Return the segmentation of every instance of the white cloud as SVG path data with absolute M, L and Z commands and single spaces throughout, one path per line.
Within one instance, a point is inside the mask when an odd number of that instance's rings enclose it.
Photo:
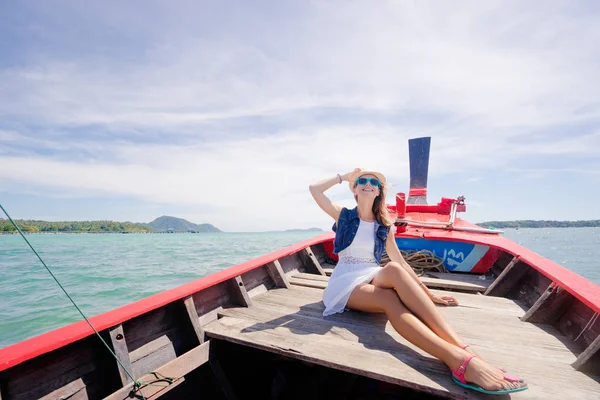
M 15 115 L 31 113 L 46 120 L 64 124 L 106 124 L 120 126 L 177 128 L 205 121 L 249 115 L 266 115 L 307 108 L 336 106 L 392 110 L 425 110 L 451 114 L 462 119 L 478 121 L 488 129 L 501 126 L 540 125 L 598 117 L 597 83 L 593 77 L 598 58 L 580 64 L 590 46 L 589 39 L 600 36 L 599 29 L 588 24 L 578 24 L 551 7 L 540 15 L 537 6 L 531 8 L 518 3 L 455 4 L 391 2 L 374 7 L 369 1 L 341 7 L 337 2 L 313 4 L 310 16 L 299 16 L 297 22 L 287 14 L 279 17 L 299 25 L 297 31 L 291 28 L 262 36 L 243 30 L 257 27 L 263 21 L 249 22 L 233 33 L 234 38 L 157 35 L 157 42 L 149 43 L 142 63 L 127 63 L 96 57 L 74 57 L 70 59 L 38 59 L 36 64 L 20 69 L 5 70 L 1 76 L 17 99 L 4 98 L 3 106 Z M 573 114 L 584 107 L 592 107 L 587 113 Z M 572 47 L 569 39 L 584 41 Z M 528 25 L 528 35 L 523 35 L 523 25 Z M 181 9 L 173 13 L 187 13 L 191 10 Z
M 115 163 L 61 161 L 44 158 L 0 157 L 0 178 L 14 180 L 25 183 L 56 188 L 66 191 L 73 190 L 78 195 L 92 194 L 96 196 L 109 195 L 133 196 L 148 201 L 178 205 L 197 206 L 199 216 L 205 203 L 221 209 L 222 215 L 211 216 L 211 220 L 228 229 L 250 230 L 254 226 L 262 226 L 266 229 L 284 228 L 294 224 L 319 223 L 321 212 L 308 193 L 308 185 L 325 177 L 347 172 L 357 166 L 381 169 L 389 174 L 392 181 L 406 180 L 407 168 L 399 169 L 394 159 L 393 149 L 382 146 L 380 141 L 389 142 L 396 136 L 392 130 L 376 136 L 362 135 L 358 132 L 326 130 L 307 134 L 295 132 L 259 138 L 234 140 L 190 147 L 155 145 L 122 145 L 114 147 Z M 347 193 L 347 184 L 340 189 L 336 187 L 331 193 Z
M 5 120 L 21 127 L 31 121 L 33 128 L 0 130 L 0 150 L 21 147 L 0 159 L 0 178 L 55 189 L 61 193 L 132 196 L 152 202 L 199 207 L 197 213 L 187 217 L 209 220 L 226 230 L 272 229 L 323 224 L 323 215 L 306 190 L 310 182 L 357 166 L 382 169 L 401 191 L 408 187 L 407 138 L 421 136 L 433 136 L 430 175 L 478 171 L 468 182 L 483 179 L 486 171 L 516 166 L 524 156 L 599 155 L 598 135 L 590 129 L 600 118 L 599 84 L 596 75 L 600 61 L 595 45 L 600 37 L 600 25 L 584 13 L 575 15 L 566 3 L 526 4 L 519 2 L 404 2 L 302 2 L 301 12 L 275 9 L 270 16 L 240 7 L 236 14 L 207 15 L 210 8 L 193 2 L 180 9 L 170 5 L 167 17 L 157 5 L 149 6 L 138 20 L 127 6 L 122 10 L 94 9 L 97 25 L 117 30 L 124 37 L 139 31 L 135 61 L 116 58 L 100 51 L 58 56 L 30 54 L 28 64 L 0 70 L 0 106 Z M 573 124 L 584 126 L 576 140 L 544 136 L 544 131 Z M 89 125 L 106 128 L 106 140 L 71 136 L 66 140 L 60 138 L 75 129 L 84 132 Z M 145 137 L 149 131 L 163 135 L 164 139 L 186 137 L 185 144 L 149 144 Z M 86 150 L 99 156 L 93 160 L 81 161 L 51 155 Z M 264 118 L 272 124 L 269 136 L 251 118 Z M 204 215 L 201 209 L 204 204 L 222 209 L 219 215 Z M 354 126 L 344 120 L 343 112 L 358 114 Z M 48 126 L 53 135 L 35 134 L 36 126 Z M 336 186 L 331 193 L 340 198 L 345 190 Z M 37 149 L 43 149 L 52 156 L 35 156 Z M 130 32 L 121 18 L 132 20 Z M 125 143 L 120 136 L 126 132 L 130 137 Z M 83 12 L 75 8 L 69 18 Z

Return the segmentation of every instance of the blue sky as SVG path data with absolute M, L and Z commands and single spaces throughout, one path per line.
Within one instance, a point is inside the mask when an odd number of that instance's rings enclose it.
M 107 1 L 95 3 L 74 1 L 22 2 L 0 4 L 0 201 L 15 218 L 58 220 L 108 219 L 147 222 L 161 215 L 174 215 L 198 223 L 209 222 L 228 232 L 332 226 L 328 216 L 319 209 L 307 190 L 310 183 L 358 167 L 380 169 L 393 184 L 387 199 L 392 204 L 395 192 L 408 191 L 408 138 L 432 136 L 429 175 L 429 203 L 464 194 L 468 211 L 461 216 L 473 222 L 514 219 L 596 219 L 600 184 L 600 6 L 594 1 L 532 2 L 324 1 L 220 1 Z M 345 184 L 327 192 L 341 205 L 354 206 Z

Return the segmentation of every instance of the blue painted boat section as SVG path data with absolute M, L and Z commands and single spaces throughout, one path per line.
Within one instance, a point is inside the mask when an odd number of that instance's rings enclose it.
M 418 251 L 423 249 L 431 251 L 437 256 L 443 259 L 445 267 L 450 271 L 465 272 L 470 272 L 486 253 L 489 249 L 489 246 L 478 245 L 474 244 L 461 242 L 443 241 L 422 239 L 400 238 L 396 238 L 396 242 L 400 250 L 414 250 Z

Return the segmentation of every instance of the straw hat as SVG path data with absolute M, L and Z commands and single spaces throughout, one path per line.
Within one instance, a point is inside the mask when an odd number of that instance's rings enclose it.
M 355 180 L 364 175 L 372 175 L 376 177 L 380 180 L 382 184 L 386 184 L 386 179 L 384 175 L 381 173 L 376 171 L 370 170 L 365 170 L 361 169 L 360 172 L 354 173 L 350 176 L 349 183 L 349 187 L 352 192 L 353 187 L 354 189 Z

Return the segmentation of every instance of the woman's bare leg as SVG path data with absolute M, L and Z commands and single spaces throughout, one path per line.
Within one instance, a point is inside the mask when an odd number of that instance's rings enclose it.
M 460 347 L 464 345 L 464 343 L 455 331 L 447 322 L 431 300 L 402 266 L 394 262 L 390 262 L 379 271 L 372 281 L 373 285 L 385 288 L 394 289 L 402 302 L 434 332 L 440 337 L 450 343 Z
M 380 287 L 369 284 L 361 284 L 354 289 L 347 303 L 347 308 L 368 312 L 384 312 L 392 325 L 397 332 L 411 343 L 444 362 L 451 369 L 457 369 L 462 363 L 468 353 L 438 336 L 406 307 L 402 303 L 394 290 Z M 469 364 L 465 373 L 465 378 L 468 382 L 472 382 L 488 390 L 494 390 L 515 388 L 526 384 L 524 383 L 512 383 L 504 379 L 503 375 L 498 369 L 491 366 L 479 358 L 473 358 Z

